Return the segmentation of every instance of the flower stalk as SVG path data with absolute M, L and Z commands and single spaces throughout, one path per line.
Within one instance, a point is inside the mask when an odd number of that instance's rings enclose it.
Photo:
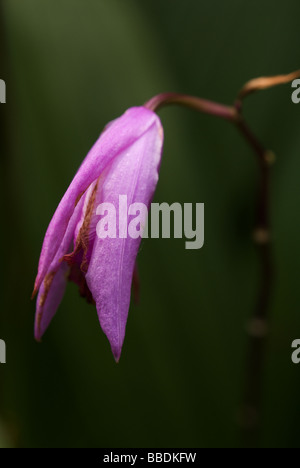
M 228 106 L 211 101 L 192 96 L 182 94 L 172 93 L 164 93 L 156 96 L 146 103 L 144 106 L 149 109 L 155 112 L 168 105 L 178 105 L 190 108 L 200 112 L 208 114 L 231 121 L 235 121 L 238 119 L 238 115 L 237 110 L 233 107 Z
M 256 221 L 253 238 L 259 252 L 261 275 L 261 282 L 256 306 L 247 326 L 249 339 L 245 375 L 245 390 L 239 420 L 243 436 L 243 445 L 249 447 L 259 446 L 259 436 L 261 427 L 263 375 L 269 324 L 269 313 L 274 273 L 271 244 L 270 199 L 270 169 L 275 160 L 274 154 L 265 148 L 250 129 L 243 115 L 243 98 L 257 91 L 290 81 L 300 76 L 300 71 L 287 75 L 250 80 L 242 89 L 233 105 L 229 106 L 185 94 L 167 93 L 157 95 L 141 107 L 128 109 L 126 113 L 108 125 L 84 160 L 59 205 L 49 225 L 43 244 L 34 291 L 34 295 L 38 293 L 35 329 L 35 336 L 39 341 L 55 315 L 64 294 L 67 279 L 78 284 L 80 294 L 97 307 L 100 324 L 110 343 L 115 360 L 119 361 L 123 344 L 130 301 L 131 285 L 138 286 L 138 277 L 135 265 L 141 239 L 140 235 L 129 239 L 123 235 L 128 226 L 120 217 L 116 225 L 121 236 L 105 236 L 105 243 L 102 236 L 95 237 L 96 218 L 106 213 L 98 210 L 99 206 L 111 203 L 115 206 L 121 192 L 130 198 L 130 204 L 136 202 L 148 206 L 153 198 L 158 180 L 163 146 L 163 128 L 156 112 L 163 107 L 170 105 L 179 105 L 229 121 L 235 126 L 247 144 L 253 151 L 257 160 L 260 174 Z
M 267 340 L 270 326 L 269 319 L 274 273 L 274 267 L 272 255 L 272 248 L 270 196 L 271 167 L 275 160 L 275 154 L 264 147 L 251 131 L 242 116 L 242 108 L 240 100 L 237 109 L 240 116 L 237 127 L 241 134 L 252 149 L 257 158 L 259 169 L 259 175 L 260 179 L 256 213 L 256 224 L 253 234 L 253 240 L 257 247 L 260 263 L 260 285 L 256 305 L 246 327 L 248 338 L 247 352 L 245 370 L 245 385 L 242 405 L 239 416 L 239 423 L 241 427 L 242 441 L 243 447 L 256 447 L 260 445 L 260 433 L 262 418 L 262 395 L 264 376 L 264 366 L 266 355 Z
M 262 395 L 267 338 L 269 330 L 269 316 L 274 274 L 274 267 L 272 255 L 272 246 L 270 204 L 270 189 L 271 167 L 275 161 L 275 156 L 273 152 L 265 148 L 250 129 L 243 115 L 243 99 L 249 95 L 257 91 L 292 81 L 300 76 L 300 71 L 286 75 L 271 77 L 265 77 L 249 81 L 240 91 L 236 100 L 232 107 L 191 96 L 179 94 L 160 94 L 149 101 L 144 105 L 155 112 L 165 106 L 177 104 L 183 106 L 230 121 L 234 124 L 247 144 L 253 151 L 258 162 L 260 178 L 259 189 L 257 200 L 256 224 L 253 235 L 253 240 L 257 247 L 260 263 L 261 281 L 256 304 L 247 326 L 248 344 L 245 368 L 245 387 L 242 404 L 238 420 L 242 435 L 242 445 L 246 447 L 257 447 L 260 443 L 260 434 L 262 415 Z

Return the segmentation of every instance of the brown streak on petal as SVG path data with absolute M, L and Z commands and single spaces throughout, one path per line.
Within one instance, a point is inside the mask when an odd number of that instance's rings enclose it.
M 37 287 L 35 286 L 31 296 L 31 299 L 32 301 L 35 297 L 38 291 Z
M 49 291 L 55 275 L 56 273 L 57 272 L 53 271 L 49 273 L 48 273 L 45 278 L 43 283 L 44 287 L 44 291 L 39 301 L 39 307 L 42 309 L 46 301 Z
M 70 254 L 64 256 L 63 258 L 71 267 L 76 261 L 75 256 L 81 251 L 83 251 L 83 256 L 80 268 L 83 273 L 86 273 L 88 269 L 88 261 L 87 257 L 89 246 L 89 229 L 93 213 L 99 181 L 99 178 L 88 201 L 88 206 L 87 204 L 84 220 L 77 237 L 76 243 L 74 251 Z
M 98 187 L 100 178 L 99 178 L 87 202 L 83 222 L 78 234 L 73 252 L 64 256 L 62 260 L 67 262 L 70 267 L 70 271 L 68 279 L 76 284 L 79 288 L 80 295 L 86 298 L 88 303 L 95 304 L 93 297 L 85 279 L 85 275 L 88 269 L 88 259 L 87 257 L 89 249 L 90 229 L 91 220 L 93 215 Z
M 45 304 L 47 297 L 53 281 L 54 277 L 56 273 L 57 272 L 53 271 L 49 273 L 48 273 L 43 281 L 44 291 L 41 297 L 40 297 L 38 306 L 40 310 L 37 316 L 37 328 L 40 335 L 41 319 L 42 321 L 43 312 L 43 308 Z
M 71 267 L 76 264 L 76 254 L 78 253 L 75 249 L 74 252 L 73 252 L 69 254 L 64 255 L 64 258 L 63 256 L 62 261 L 64 261 Z
M 96 197 L 98 186 L 100 181 L 98 180 L 90 197 L 86 211 L 86 213 L 79 235 L 84 254 L 83 259 L 81 266 L 81 270 L 86 273 L 88 269 L 88 263 L 87 256 L 89 245 L 89 229 L 93 213 Z
M 75 208 L 79 202 L 84 194 L 86 192 L 84 191 L 78 195 L 75 202 Z

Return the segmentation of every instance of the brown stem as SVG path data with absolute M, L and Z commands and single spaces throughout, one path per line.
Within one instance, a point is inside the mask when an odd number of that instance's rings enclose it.
M 170 105 L 179 105 L 191 108 L 200 112 L 216 116 L 222 118 L 226 120 L 233 121 L 238 117 L 236 109 L 233 107 L 226 106 L 218 103 L 206 100 L 196 97 L 182 94 L 170 93 L 164 93 L 156 96 L 146 103 L 144 106 L 153 111 L 157 111 L 163 107 Z
M 270 204 L 269 196 L 270 188 L 270 169 L 271 165 L 274 161 L 274 156 L 272 152 L 266 150 L 256 138 L 247 125 L 242 117 L 237 124 L 238 128 L 243 136 L 252 148 L 257 156 L 259 165 L 260 175 L 260 182 L 258 198 L 256 227 L 253 238 L 257 246 L 260 259 L 261 269 L 261 280 L 260 289 L 256 305 L 247 327 L 249 338 L 247 359 L 246 366 L 246 377 L 243 406 L 242 406 L 239 420 L 242 430 L 243 437 L 242 442 L 243 446 L 248 447 L 257 447 L 260 443 L 261 415 L 262 405 L 263 373 L 266 349 L 266 345 L 269 328 L 269 311 L 271 298 L 273 278 L 273 267 L 271 241 Z
M 254 152 L 257 158 L 260 174 L 260 180 L 257 204 L 257 219 L 253 238 L 259 250 L 261 283 L 256 306 L 247 328 L 249 339 L 246 367 L 246 380 L 244 397 L 239 420 L 243 434 L 243 446 L 251 446 L 255 447 L 259 445 L 259 440 L 261 417 L 261 405 L 266 344 L 266 340 L 268 333 L 268 315 L 272 290 L 273 270 L 271 243 L 270 208 L 269 200 L 270 178 L 270 167 L 274 160 L 274 155 L 271 151 L 267 151 L 251 131 L 242 115 L 242 100 L 238 99 L 233 107 L 227 106 L 195 97 L 177 94 L 160 94 L 144 105 L 151 110 L 156 111 L 166 105 L 175 104 L 186 106 L 198 111 L 217 116 L 234 123 L 246 142 Z

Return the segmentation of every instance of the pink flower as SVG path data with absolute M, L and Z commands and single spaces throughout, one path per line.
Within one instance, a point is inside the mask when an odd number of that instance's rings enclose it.
M 108 125 L 83 162 L 54 214 L 44 239 L 34 291 L 34 295 L 38 292 L 35 326 L 35 338 L 40 340 L 55 314 L 64 294 L 67 280 L 75 282 L 79 287 L 80 293 L 90 302 L 96 304 L 101 327 L 109 339 L 114 357 L 118 361 L 121 354 L 130 302 L 132 279 L 141 237 L 135 238 L 98 238 L 96 228 L 100 218 L 95 212 L 99 204 L 108 202 L 117 206 L 120 195 L 127 195 L 128 204 L 142 203 L 149 207 L 157 185 L 163 142 L 163 130 L 159 119 L 155 113 L 143 107 L 130 108 L 124 115 Z M 117 228 L 122 220 L 117 219 Z

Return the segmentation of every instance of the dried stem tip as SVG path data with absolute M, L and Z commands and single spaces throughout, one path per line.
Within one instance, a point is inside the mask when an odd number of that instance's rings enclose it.
M 238 100 L 240 101 L 250 94 L 260 90 L 266 89 L 274 86 L 287 83 L 292 81 L 300 77 L 300 70 L 291 73 L 286 75 L 282 75 L 269 77 L 262 77 L 254 79 L 246 83 L 241 90 L 238 95 Z

